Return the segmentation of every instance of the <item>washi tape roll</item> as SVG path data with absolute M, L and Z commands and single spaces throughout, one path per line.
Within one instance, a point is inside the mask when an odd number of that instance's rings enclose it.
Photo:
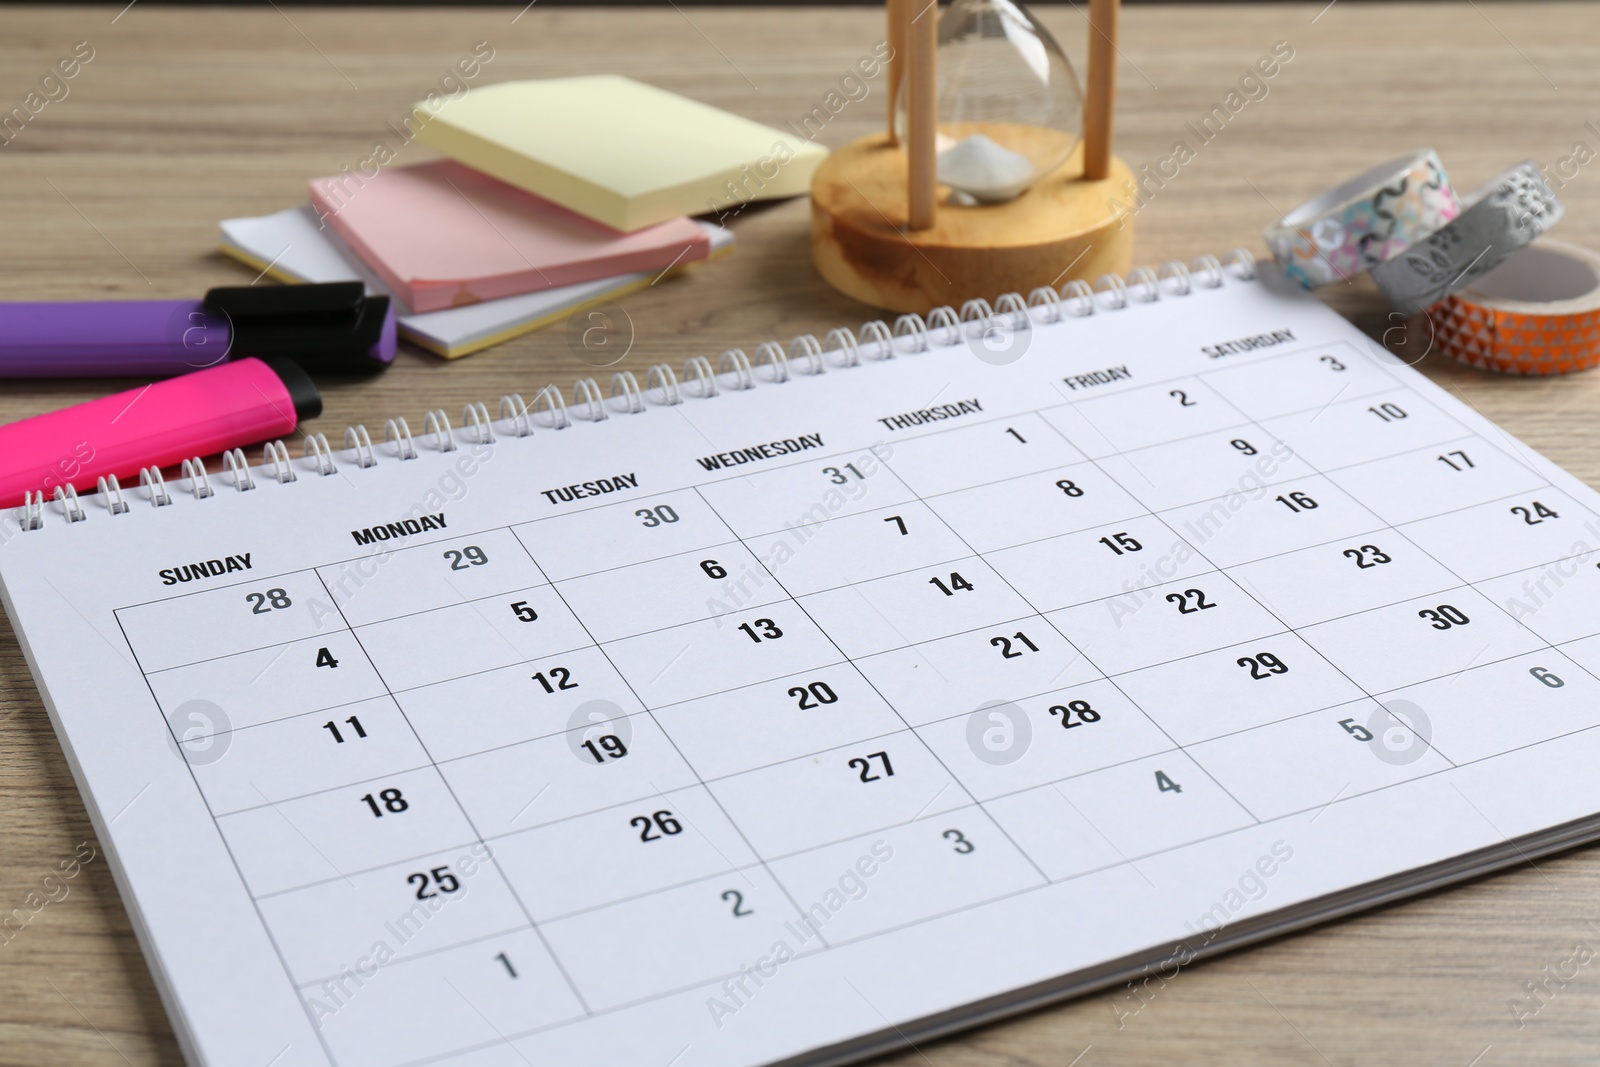
M 1450 295 L 1429 310 L 1435 347 L 1449 356 L 1484 369 L 1520 375 L 1546 375 L 1585 370 L 1600 364 L 1600 254 L 1569 244 L 1545 240 L 1518 251 L 1470 287 Z
M 1287 275 L 1309 289 L 1349 278 L 1390 259 L 1457 217 L 1460 207 L 1442 163 L 1431 148 L 1385 162 L 1298 207 L 1263 231 L 1268 245 Z
M 1373 280 L 1396 310 L 1408 316 L 1473 283 L 1544 233 L 1564 215 L 1564 207 L 1546 181 L 1537 164 L 1529 160 L 1507 170 L 1462 200 L 1460 215 L 1434 233 L 1370 270 Z

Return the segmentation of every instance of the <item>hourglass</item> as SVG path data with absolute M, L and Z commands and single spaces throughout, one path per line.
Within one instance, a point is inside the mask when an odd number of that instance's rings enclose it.
M 1019 0 L 952 0 L 941 16 L 935 0 L 889 0 L 889 129 L 836 150 L 818 170 L 812 182 L 812 249 L 816 268 L 834 288 L 877 307 L 918 312 L 979 297 L 1125 272 L 1132 266 L 1132 218 L 1123 207 L 1133 173 L 1110 153 L 1118 0 L 1090 0 L 1088 93 L 1054 39 Z

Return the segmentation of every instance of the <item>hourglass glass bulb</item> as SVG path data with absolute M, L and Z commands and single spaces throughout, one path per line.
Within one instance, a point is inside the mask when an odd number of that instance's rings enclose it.
M 954 202 L 996 203 L 1011 200 L 1064 163 L 1082 135 L 1083 97 L 1073 68 L 1050 33 L 1016 0 L 954 0 L 940 17 L 937 49 L 938 181 L 954 190 Z M 902 102 L 896 125 L 904 129 L 905 114 Z

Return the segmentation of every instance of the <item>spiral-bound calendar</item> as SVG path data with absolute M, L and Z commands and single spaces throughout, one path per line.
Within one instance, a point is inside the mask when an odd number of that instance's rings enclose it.
M 195 1065 L 835 1064 L 1096 988 L 1138 989 L 1214 952 L 1593 839 L 1600 796 L 1585 769 L 1600 759 L 1600 499 L 1303 293 L 1277 292 L 1237 256 L 899 318 L 554 389 L 305 442 L 80 499 L 33 500 L 0 527 L 4 599 L 191 1063 Z

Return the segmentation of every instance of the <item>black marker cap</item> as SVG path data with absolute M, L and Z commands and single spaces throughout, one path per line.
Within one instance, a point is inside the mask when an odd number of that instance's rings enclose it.
M 323 405 L 319 390 L 305 370 L 298 363 L 286 357 L 258 357 L 280 378 L 290 395 L 296 414 L 297 423 L 316 418 L 322 413 Z
M 395 356 L 396 326 L 393 304 L 388 296 L 368 296 L 361 281 L 268 287 L 225 287 L 208 290 L 204 302 L 206 309 L 227 319 L 231 328 L 230 358 L 281 356 L 294 360 L 309 372 L 335 374 L 371 374 L 387 369 Z

